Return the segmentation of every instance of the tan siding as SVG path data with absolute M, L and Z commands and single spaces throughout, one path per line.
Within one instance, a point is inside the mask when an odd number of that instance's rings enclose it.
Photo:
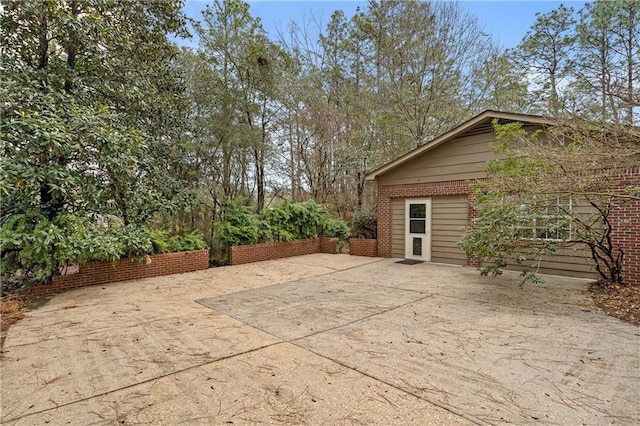
M 565 252 L 566 254 L 559 253 L 551 257 L 545 257 L 538 272 L 542 274 L 546 274 L 577 277 L 586 278 L 596 278 L 597 276 L 589 260 L 590 259 L 588 249 L 581 250 L 576 248 L 575 250 Z M 509 265 L 507 269 L 518 270 L 523 269 L 516 265 Z M 581 252 L 584 256 L 580 256 Z
M 545 274 L 581 277 L 590 278 L 595 278 L 596 274 L 592 265 L 590 253 L 588 249 L 585 245 L 577 245 L 570 247 L 562 248 L 553 256 L 543 258 L 539 272 Z M 583 201 L 575 201 L 571 209 L 576 213 L 585 214 L 585 217 L 589 216 L 590 207 Z M 522 270 L 516 265 L 509 265 L 509 269 Z
M 377 179 L 379 186 L 427 183 L 482 178 L 486 162 L 497 157 L 491 152 L 490 144 L 496 140 L 493 132 L 470 136 L 454 138 L 385 173 Z M 432 261 L 457 264 L 466 264 L 466 256 L 457 246 L 467 222 L 467 205 L 465 196 L 432 197 Z M 540 272 L 563 275 L 584 276 L 594 276 L 590 262 L 588 249 L 567 249 L 544 261 Z M 391 203 L 392 222 L 391 227 L 391 256 L 404 259 L 404 198 L 392 198 Z M 584 206 L 580 205 L 573 208 L 582 210 Z M 510 268 L 517 269 L 512 264 Z
M 440 196 L 431 198 L 432 202 L 432 262 L 465 265 L 467 260 L 466 256 L 457 246 L 457 242 L 461 239 L 467 222 L 467 202 L 465 196 Z M 596 277 L 590 262 L 588 248 L 575 246 L 577 247 L 561 249 L 555 256 L 544 259 L 539 272 L 545 274 L 562 275 L 580 277 Z M 391 200 L 392 220 L 392 258 L 404 258 L 405 198 L 395 198 Z M 574 208 L 583 211 L 586 207 L 582 205 L 575 205 Z M 519 270 L 518 265 L 508 265 L 508 269 Z
M 405 200 L 402 198 L 396 198 L 391 200 L 392 233 L 391 231 L 392 240 L 391 249 L 392 257 L 397 258 L 405 258 L 404 249 L 405 235 L 404 231 L 405 223 Z
M 589 260 L 589 254 L 587 249 L 574 248 L 576 249 L 565 249 L 561 250 L 554 256 L 544 257 L 539 269 L 539 273 L 582 277 L 593 277 L 594 272 Z M 507 269 L 518 270 L 523 269 L 519 265 L 510 264 Z
M 467 258 L 463 251 L 457 246 L 457 242 L 461 239 L 464 227 L 467 225 L 467 200 L 466 196 L 441 196 L 432 198 L 432 249 L 431 260 L 434 262 L 465 265 L 467 261 Z
M 495 141 L 495 136 L 491 133 L 454 139 L 423 154 L 395 169 L 385 174 L 377 180 L 381 186 L 425 182 L 432 182 L 465 179 L 473 179 L 482 177 L 486 161 L 495 158 L 489 147 L 489 142 Z

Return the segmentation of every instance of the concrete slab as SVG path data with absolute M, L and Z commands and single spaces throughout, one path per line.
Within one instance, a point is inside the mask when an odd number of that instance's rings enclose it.
M 433 264 L 401 265 L 392 260 L 339 255 L 312 255 L 172 276 L 87 288 L 56 296 L 9 330 L 0 362 L 2 424 L 178 424 L 252 424 L 256 423 L 311 424 L 500 424 L 512 423 L 639 424 L 640 329 L 599 313 L 586 293 L 587 281 L 547 276 L 547 284 L 520 286 L 516 273 L 493 279 L 480 276 L 472 269 Z
M 417 293 L 412 291 L 352 282 L 348 282 L 342 277 L 325 276 L 323 280 L 318 278 L 298 281 L 212 298 L 200 299 L 198 303 L 235 318 L 243 322 L 287 341 L 315 334 L 378 314 L 415 300 Z
M 586 292 L 587 281 L 548 276 L 546 284 L 520 286 L 519 276 L 509 273 L 497 279 L 479 277 L 475 270 L 445 265 L 400 265 L 388 260 L 353 270 L 199 301 L 217 311 L 332 360 L 438 404 L 457 407 L 474 418 L 491 423 L 519 423 L 537 421 L 562 423 L 568 420 L 589 424 L 618 422 L 633 423 L 640 421 L 638 409 L 632 400 L 639 395 L 634 380 L 640 378 L 638 328 L 598 314 Z
M 228 317 L 210 311 L 148 322 L 134 326 L 124 327 L 116 332 L 110 330 L 45 340 L 37 344 L 37 351 L 18 350 L 16 346 L 7 356 L 11 362 L 9 368 L 3 369 L 2 375 L 3 383 L 21 383 L 11 393 L 3 393 L 2 407 L 11 407 L 13 415 L 21 416 L 43 411 L 96 395 L 105 394 L 175 372 L 207 364 L 236 354 L 254 350 L 276 343 L 280 340 Z M 34 346 L 27 343 L 26 348 Z
M 113 424 L 187 424 L 191 425 L 236 424 L 386 424 L 392 425 L 421 424 L 472 424 L 471 422 L 414 396 L 292 345 L 281 343 L 195 368 L 184 370 L 133 386 L 23 418 L 11 424 Z

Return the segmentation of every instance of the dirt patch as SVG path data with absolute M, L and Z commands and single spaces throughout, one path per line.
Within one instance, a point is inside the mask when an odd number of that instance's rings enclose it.
M 632 324 L 640 326 L 640 286 L 628 286 L 607 282 L 599 281 L 592 284 L 590 288 L 591 296 L 596 304 L 605 314 L 622 320 Z
M 22 300 L 16 297 L 10 296 L 0 300 L 0 331 L 4 332 L 12 325 L 17 322 L 25 316 L 22 310 L 24 304 Z

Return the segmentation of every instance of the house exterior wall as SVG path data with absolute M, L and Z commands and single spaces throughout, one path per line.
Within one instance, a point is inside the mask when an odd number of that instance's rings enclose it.
M 457 245 L 463 234 L 463 229 L 468 223 L 468 210 L 467 194 L 463 195 L 431 196 L 432 209 L 431 224 L 431 262 L 467 265 L 467 256 Z M 405 198 L 392 198 L 391 203 L 391 225 L 392 229 L 391 236 L 391 257 L 398 258 L 405 258 Z
M 469 205 L 466 195 L 456 195 L 454 196 L 440 196 L 432 198 L 432 261 L 442 263 L 462 265 L 467 265 L 467 255 L 458 247 L 457 243 L 462 239 L 465 227 L 468 225 L 468 213 Z
M 406 198 L 432 198 L 432 261 L 437 262 L 477 266 L 474 260 L 465 256 L 456 244 L 462 236 L 464 226 L 477 215 L 474 205 L 474 196 L 471 186 L 483 178 L 483 170 L 488 160 L 496 158 L 490 149 L 490 144 L 496 140 L 491 132 L 451 140 L 378 177 L 378 256 L 404 258 L 404 203 Z M 553 257 L 545 258 L 540 269 L 541 273 L 591 278 L 596 277 L 588 251 L 583 245 L 560 249 Z M 628 280 L 633 281 L 640 273 L 638 242 L 640 238 L 637 219 L 640 207 L 625 207 L 627 213 L 619 212 L 620 221 L 629 225 L 617 237 L 631 254 L 625 256 L 625 268 Z M 509 265 L 509 269 L 518 269 L 517 265 Z M 447 179 L 453 177 L 460 179 Z
M 378 256 L 404 258 L 404 199 L 409 198 L 432 198 L 432 262 L 474 265 L 473 259 L 467 258 L 452 239 L 462 236 L 462 229 L 476 214 L 473 205 L 474 195 L 470 185 L 484 177 L 483 170 L 487 161 L 497 158 L 490 148 L 490 143 L 495 142 L 494 133 L 484 133 L 470 136 L 456 138 L 436 147 L 379 177 L 378 181 Z M 455 214 L 450 218 L 446 217 L 447 212 Z
M 457 243 L 462 237 L 465 226 L 478 215 L 474 205 L 475 196 L 470 186 L 478 180 L 459 180 L 455 181 L 385 186 L 378 187 L 378 256 L 383 257 L 404 258 L 404 240 L 405 236 L 404 223 L 404 203 L 406 198 L 432 198 L 432 261 L 436 262 L 463 265 L 478 266 L 474 259 L 468 257 L 457 247 Z M 560 249 L 553 257 L 544 257 L 539 273 L 590 278 L 596 277 L 588 252 L 583 245 Z M 627 260 L 629 265 L 639 269 L 637 261 Z M 521 269 L 516 265 L 510 264 L 507 269 L 517 270 Z M 630 248 L 636 243 L 631 238 L 627 238 Z
M 473 193 L 470 186 L 473 181 L 464 180 L 442 182 L 420 183 L 401 185 L 378 186 L 378 255 L 382 257 L 404 257 L 404 198 L 431 198 L 435 201 L 437 197 L 444 197 L 442 201 L 438 200 L 432 205 L 432 234 L 439 222 L 433 223 L 433 217 L 441 214 L 435 212 L 437 206 L 447 204 L 447 198 L 451 199 L 451 196 L 465 197 L 466 201 L 467 218 L 475 218 L 475 211 L 471 208 L 473 204 L 467 201 L 473 198 Z M 467 259 L 466 263 L 471 264 L 471 260 Z
M 378 178 L 379 186 L 398 185 L 474 179 L 482 178 L 486 161 L 498 158 L 491 150 L 489 144 L 495 141 L 495 135 L 487 133 L 452 140 L 429 151 L 424 155 L 419 156 L 388 172 Z
M 405 254 L 405 236 L 404 232 L 405 226 L 405 199 L 399 197 L 397 198 L 392 198 L 391 201 L 391 257 L 396 258 L 404 258 Z

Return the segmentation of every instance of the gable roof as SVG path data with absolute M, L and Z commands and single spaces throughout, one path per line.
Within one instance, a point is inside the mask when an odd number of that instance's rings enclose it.
M 432 140 L 373 171 L 365 176 L 365 180 L 373 180 L 426 152 L 454 138 L 462 136 L 483 133 L 492 128 L 492 122 L 495 118 L 502 122 L 521 122 L 525 124 L 552 125 L 553 121 L 547 118 L 541 116 L 487 110 L 474 117 Z

